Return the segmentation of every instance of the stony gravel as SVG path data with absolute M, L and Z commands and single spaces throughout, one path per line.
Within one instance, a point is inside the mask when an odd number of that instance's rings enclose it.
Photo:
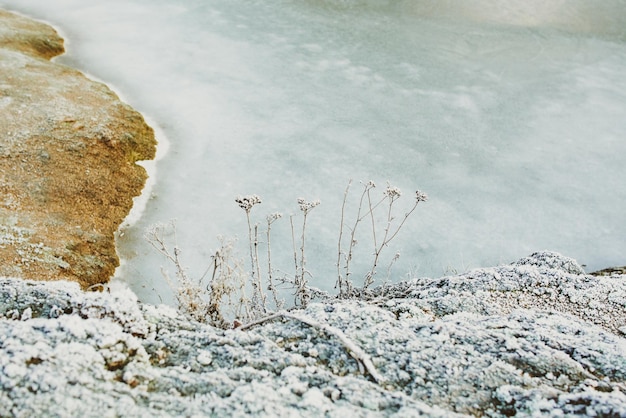
M 277 319 L 243 330 L 222 330 L 187 320 L 167 306 L 141 305 L 128 290 L 113 287 L 110 293 L 83 293 L 77 284 L 0 279 L 0 416 L 342 416 L 533 416 L 626 416 L 626 340 L 623 333 L 626 314 L 626 276 L 598 277 L 586 276 L 574 261 L 545 251 L 508 266 L 477 270 L 464 275 L 406 282 L 368 293 L 369 301 L 325 301 L 290 313 L 339 330 L 369 356 L 384 380 L 376 384 L 336 337 L 296 319 Z M 527 303 L 516 303 L 520 294 Z

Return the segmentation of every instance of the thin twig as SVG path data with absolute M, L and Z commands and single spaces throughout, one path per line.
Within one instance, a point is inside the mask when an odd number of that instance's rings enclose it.
M 339 234 L 338 245 L 337 270 L 338 277 L 336 283 L 335 288 L 339 287 L 339 296 L 342 297 L 344 296 L 344 281 L 343 277 L 341 273 L 341 258 L 343 253 L 341 243 L 342 245 L 343 230 L 345 215 L 345 209 L 347 198 L 351 184 L 352 184 L 352 179 L 350 179 L 347 186 L 345 190 L 342 204 L 341 209 L 341 217 Z M 348 277 L 345 278 L 346 282 L 345 285 L 347 286 Z
M 379 246 L 375 247 L 374 260 L 372 267 L 366 275 L 364 282 L 363 289 L 365 289 L 371 285 L 374 281 L 374 277 L 376 273 L 376 268 L 378 264 L 379 257 L 383 249 L 396 237 L 400 230 L 404 225 L 409 216 L 414 212 L 419 202 L 427 201 L 427 195 L 419 191 L 416 191 L 416 199 L 413 206 L 404 216 L 404 217 L 393 233 L 390 234 L 392 223 L 394 219 L 392 212 L 393 204 L 401 195 L 400 189 L 388 185 L 387 189 L 384 197 L 389 199 L 389 204 L 387 214 L 387 223 L 385 227 L 383 239 Z M 389 266 L 388 273 L 389 275 L 390 268 Z
M 350 263 L 352 259 L 353 255 L 353 249 L 356 244 L 356 240 L 355 237 L 357 228 L 359 224 L 366 215 L 361 216 L 361 212 L 363 208 L 363 201 L 368 192 L 371 188 L 375 187 L 374 183 L 371 181 L 364 185 L 364 189 L 361 195 L 359 202 L 356 219 L 354 225 L 351 230 L 350 240 L 348 254 L 347 254 L 345 267 L 346 273 L 346 281 L 349 282 L 350 270 Z M 372 208 L 370 203 L 368 213 L 371 213 Z
M 374 281 L 373 277 L 375 276 L 376 272 L 376 268 L 378 264 L 378 260 L 383 248 L 387 245 L 389 241 L 387 239 L 389 232 L 390 227 L 393 220 L 392 211 L 393 204 L 397 198 L 393 196 L 389 196 L 389 204 L 387 214 L 387 222 L 384 231 L 384 235 L 381 242 L 380 246 L 376 246 L 376 240 L 374 239 L 375 244 L 374 253 L 374 259 L 373 264 L 370 270 L 366 276 L 363 288 L 365 289 L 371 285 Z M 372 219 L 373 222 L 373 216 Z
M 305 276 L 306 272 L 305 243 L 305 239 L 306 223 L 308 211 L 304 211 L 303 219 L 301 241 L 301 248 L 300 246 L 301 254 L 300 262 L 301 274 L 301 280 L 297 290 L 297 295 L 299 298 L 302 306 L 306 307 L 308 303 L 307 286 L 307 280 Z
M 304 211 L 303 218 L 301 238 L 301 245 L 300 249 L 301 253 L 300 257 L 301 279 L 302 279 L 301 286 L 302 287 L 306 286 L 305 272 L 306 266 L 305 268 L 306 263 L 305 252 L 305 240 L 306 224 L 308 211 Z
M 396 230 L 388 240 L 387 242 L 390 242 L 398 233 L 408 218 L 415 210 L 419 202 L 420 201 L 416 201 L 416 202 L 410 211 L 406 213 L 402 221 L 398 226 Z
M 308 213 L 320 204 L 320 200 L 311 201 L 307 201 L 303 198 L 298 198 L 298 202 L 300 209 L 303 214 L 303 218 L 301 238 L 300 249 L 300 272 L 299 274 L 296 292 L 296 303 L 299 299 L 302 306 L 306 307 L 310 299 L 310 294 L 307 287 L 308 282 L 306 276 L 307 274 L 311 275 L 306 269 L 305 247 L 306 239 L 306 229 Z M 292 236 L 294 247 L 294 255 L 296 258 L 296 266 L 298 265 L 295 246 L 295 238 L 293 238 L 293 222 L 292 224 Z
M 374 380 L 378 384 L 382 385 L 385 381 L 384 377 L 378 372 L 373 363 L 370 356 L 351 340 L 347 337 L 343 331 L 338 328 L 322 323 L 316 321 L 310 318 L 283 311 L 280 311 L 242 326 L 236 329 L 245 330 L 257 325 L 279 318 L 283 318 L 287 319 L 296 320 L 324 332 L 329 335 L 337 338 L 348 352 L 367 372 Z
M 299 274 L 299 270 L 297 253 L 297 249 L 295 240 L 295 236 L 293 219 L 294 215 L 290 215 L 290 223 L 291 229 L 292 243 L 294 259 L 295 270 L 295 274 L 294 277 L 296 285 L 300 283 Z
M 251 268 L 250 272 L 251 276 L 251 281 L 254 289 L 253 296 L 253 302 L 256 306 L 258 294 L 256 287 L 256 270 L 254 254 L 254 244 L 252 234 L 252 229 L 250 217 L 250 211 L 246 209 L 246 215 L 248 230 L 248 240 Z
M 376 231 L 375 222 L 375 218 L 373 212 L 374 208 L 373 210 L 371 199 L 371 193 L 370 195 L 371 188 L 367 190 L 367 194 L 368 206 L 369 210 L 368 212 L 370 216 L 372 228 L 372 235 L 373 239 L 374 251 L 376 251 L 377 245 Z
M 271 226 L 273 222 L 283 216 L 279 213 L 273 213 L 267 217 L 267 247 L 268 269 L 268 288 L 272 293 L 272 297 L 275 303 L 276 309 L 281 309 L 283 304 L 278 298 L 277 290 L 273 280 L 273 273 L 271 259 Z
M 258 291 L 258 296 L 260 300 L 260 304 L 259 308 L 261 312 L 266 313 L 266 298 L 263 291 L 259 259 L 258 254 L 258 224 L 255 224 L 254 229 L 254 260 L 256 267 L 256 284 L 255 286 Z

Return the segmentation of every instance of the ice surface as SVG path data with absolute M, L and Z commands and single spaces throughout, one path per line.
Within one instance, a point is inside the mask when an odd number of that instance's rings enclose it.
M 447 1 L 325 0 L 225 1 L 112 0 L 108 2 L 1 0 L 0 5 L 46 20 L 63 30 L 69 53 L 60 59 L 110 83 L 136 108 L 150 117 L 171 141 L 169 153 L 156 163 L 156 183 L 142 217 L 119 237 L 120 252 L 125 261 L 117 274 L 129 280 L 144 301 L 169 300 L 159 268 L 166 262 L 141 238 L 148 225 L 177 218 L 178 242 L 192 273 L 199 276 L 206 266 L 218 234 L 246 238 L 245 216 L 233 201 L 238 194 L 259 194 L 265 202 L 253 212 L 261 220 L 270 212 L 296 213 L 296 198 L 321 199 L 322 203 L 310 216 L 308 265 L 320 287 L 331 288 L 335 280 L 336 245 L 342 194 L 348 179 L 391 181 L 409 196 L 417 187 L 431 196 L 389 249 L 389 256 L 400 250 L 402 256 L 394 271 L 397 279 L 409 273 L 430 276 L 511 261 L 545 247 L 571 256 L 592 269 L 624 264 L 626 249 L 626 166 L 622 162 L 626 149 L 626 12 L 624 1 L 571 0 L 559 2 L 473 0 L 462 3 Z M 286 220 L 275 226 L 277 252 L 287 254 L 281 268 L 289 270 L 290 232 Z

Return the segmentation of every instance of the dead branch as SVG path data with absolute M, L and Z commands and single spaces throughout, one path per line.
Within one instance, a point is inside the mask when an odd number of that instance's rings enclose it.
M 251 322 L 236 329 L 245 330 L 257 325 L 274 320 L 274 319 L 281 318 L 296 320 L 322 331 L 331 336 L 335 337 L 339 340 L 349 353 L 357 362 L 360 370 L 365 369 L 369 375 L 373 378 L 375 382 L 382 385 L 385 381 L 383 376 L 377 371 L 369 355 L 365 352 L 351 340 L 338 328 L 318 322 L 310 318 L 283 311 L 280 311 L 275 313 Z

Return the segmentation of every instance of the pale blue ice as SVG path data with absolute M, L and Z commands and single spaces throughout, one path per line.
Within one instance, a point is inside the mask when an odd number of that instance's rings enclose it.
M 0 5 L 52 23 L 67 40 L 67 54 L 56 61 L 77 67 L 112 86 L 127 102 L 146 115 L 169 145 L 152 170 L 154 183 L 144 210 L 132 225 L 123 225 L 118 242 L 123 264 L 117 272 L 146 302 L 171 301 L 159 267 L 173 268 L 143 240 L 144 230 L 154 223 L 177 219 L 178 242 L 191 275 L 201 275 L 217 245 L 217 235 L 239 236 L 241 256 L 245 256 L 245 213 L 233 202 L 236 195 L 259 194 L 264 202 L 252 212 L 261 221 L 269 212 L 298 213 L 296 198 L 320 199 L 323 203 L 310 214 L 307 265 L 317 286 L 332 289 L 336 279 L 337 238 L 343 192 L 349 179 L 377 182 L 381 194 L 387 180 L 406 194 L 398 203 L 409 205 L 416 188 L 429 194 L 430 200 L 420 206 L 388 250 L 387 259 L 398 251 L 402 254 L 392 273 L 395 281 L 411 275 L 435 276 L 476 267 L 507 263 L 544 248 L 575 258 L 589 270 L 626 263 L 626 2 L 622 0 L 507 1 L 345 0 L 110 0 L 103 2 L 76 0 L 0 0 Z M 290 223 L 285 219 L 276 225 L 275 252 L 284 270 L 290 270 Z

